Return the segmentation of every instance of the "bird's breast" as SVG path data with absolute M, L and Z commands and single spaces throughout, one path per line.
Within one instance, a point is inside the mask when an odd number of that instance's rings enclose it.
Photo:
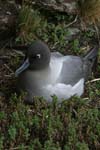
M 35 84 L 37 87 L 37 85 L 41 86 L 51 84 L 53 85 L 54 84 L 58 81 L 57 80 L 59 77 L 61 70 L 62 66 L 62 62 L 55 59 L 50 61 L 50 65 L 46 68 L 41 70 L 35 70 L 37 71 L 33 70 L 27 70 L 24 74 L 24 80 L 26 81 L 30 84 Z

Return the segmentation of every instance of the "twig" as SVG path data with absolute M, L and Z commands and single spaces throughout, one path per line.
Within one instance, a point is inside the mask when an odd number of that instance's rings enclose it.
M 10 150 L 19 150 L 19 147 L 14 147 L 16 148 L 10 148 Z M 27 149 L 28 147 L 29 146 L 24 146 L 24 149 Z
M 22 51 L 14 50 L 13 51 L 17 54 L 18 54 L 22 56 L 26 56 L 25 55 Z
M 66 27 L 68 27 L 75 23 L 77 21 L 78 17 L 78 14 L 73 21 L 66 25 Z
M 8 78 L 13 78 L 11 77 L 15 74 L 13 73 L 9 74 L 11 75 L 3 75 Z
M 7 64 L 4 64 L 5 67 L 12 73 L 14 73 L 12 69 L 11 70 Z
M 89 99 L 88 97 L 86 97 L 82 99 L 86 100 L 90 100 Z
M 96 78 L 98 79 L 94 79 L 92 80 L 87 82 L 87 84 L 90 83 L 98 81 L 100 81 L 100 78 Z
M 0 59 L 10 59 L 10 57 L 8 56 L 0 56 Z
M 11 77 L 15 74 L 13 73 L 9 74 L 8 76 L 8 74 L 2 75 L 4 76 L 0 75 L 0 78 L 6 77 L 9 78 L 13 78 Z

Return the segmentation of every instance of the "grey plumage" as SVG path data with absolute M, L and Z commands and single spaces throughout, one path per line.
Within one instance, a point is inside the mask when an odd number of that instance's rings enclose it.
M 96 59 L 97 61 L 97 56 L 99 47 L 97 46 L 95 46 L 95 47 L 89 50 L 87 54 L 83 57 L 83 62 L 84 66 L 83 64 L 84 76 L 85 80 L 88 80 L 89 76 L 90 77 L 93 70 L 93 67 L 97 67 L 95 65 Z
M 91 75 L 93 66 L 97 56 L 98 48 L 94 48 L 89 51 L 84 57 L 72 56 L 73 55 L 64 56 L 58 52 L 56 52 L 50 53 L 50 51 L 47 45 L 40 41 L 36 41 L 29 46 L 28 49 L 26 56 L 26 60 L 22 66 L 18 69 L 17 68 L 16 74 L 18 77 L 18 86 L 20 90 L 23 90 L 28 92 L 28 96 L 27 101 L 32 101 L 32 97 L 35 96 L 42 96 L 48 100 L 49 101 L 51 101 L 51 95 L 57 94 L 59 100 L 59 102 L 62 98 L 67 99 L 73 95 L 77 95 L 81 96 L 83 94 L 84 88 L 84 81 L 86 81 L 89 77 Z

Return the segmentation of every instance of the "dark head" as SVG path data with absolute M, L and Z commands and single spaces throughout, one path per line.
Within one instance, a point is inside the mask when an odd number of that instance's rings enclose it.
M 35 70 L 40 70 L 45 68 L 48 67 L 50 60 L 50 51 L 47 45 L 41 41 L 36 41 L 34 42 L 28 46 L 28 49 L 26 53 L 25 60 L 21 67 L 17 69 L 15 73 L 17 77 L 21 72 L 22 72 L 26 70 L 26 69 Z

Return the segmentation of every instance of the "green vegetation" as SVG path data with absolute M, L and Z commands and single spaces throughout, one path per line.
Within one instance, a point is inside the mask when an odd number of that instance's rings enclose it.
M 92 82 L 88 82 L 86 85 L 86 89 L 84 95 L 80 98 L 74 96 L 71 99 L 63 101 L 60 105 L 57 101 L 57 97 L 54 95 L 52 103 L 48 103 L 42 98 L 36 98 L 33 105 L 25 105 L 23 101 L 24 97 L 24 94 L 18 96 L 15 92 L 16 80 L 14 76 L 11 71 L 14 72 L 19 64 L 22 57 L 16 53 L 9 55 L 9 59 L 5 63 L 10 67 L 1 66 L 2 80 L 1 84 L 0 89 L 7 97 L 0 96 L 0 150 L 48 150 L 95 150 L 100 149 L 100 93 L 100 80 Z M 91 41 L 95 36 L 95 32 L 89 29 L 87 32 L 80 32 L 79 34 L 72 36 L 68 29 L 74 26 L 68 26 L 68 24 L 74 20 L 75 16 L 67 16 L 66 14 L 54 13 L 46 11 L 35 9 L 31 12 L 31 8 L 27 6 L 23 6 L 20 13 L 19 20 L 19 25 L 17 31 L 18 35 L 16 38 L 16 43 L 28 43 L 36 39 L 40 39 L 48 43 L 52 51 L 56 49 L 65 54 L 77 54 L 77 55 L 85 53 L 86 47 L 91 46 L 92 42 Z M 99 54 L 96 75 L 98 79 L 100 75 L 100 52 Z M 67 37 L 71 37 L 68 40 Z
M 71 98 L 70 100 L 64 101 L 60 104 L 58 104 L 57 99 L 56 97 L 53 97 L 53 101 L 51 104 L 47 104 L 46 100 L 40 99 L 36 99 L 33 105 L 31 106 L 27 106 L 23 103 L 22 98 L 23 97 L 17 97 L 15 93 L 10 97 L 9 104 L 4 104 L 6 109 L 2 108 L 4 110 L 0 112 L 0 118 L 1 129 L 0 140 L 0 148 L 3 149 L 12 149 L 17 147 L 17 149 L 28 149 L 33 150 L 37 149 L 44 150 L 62 150 L 60 149 L 67 150 L 76 149 L 80 150 L 85 149 L 85 150 L 98 148 L 99 144 L 100 132 L 100 112 L 97 106 L 96 105 L 96 99 L 87 99 L 75 97 Z M 100 93 L 96 96 L 100 97 Z M 99 100 L 98 103 L 100 102 Z

